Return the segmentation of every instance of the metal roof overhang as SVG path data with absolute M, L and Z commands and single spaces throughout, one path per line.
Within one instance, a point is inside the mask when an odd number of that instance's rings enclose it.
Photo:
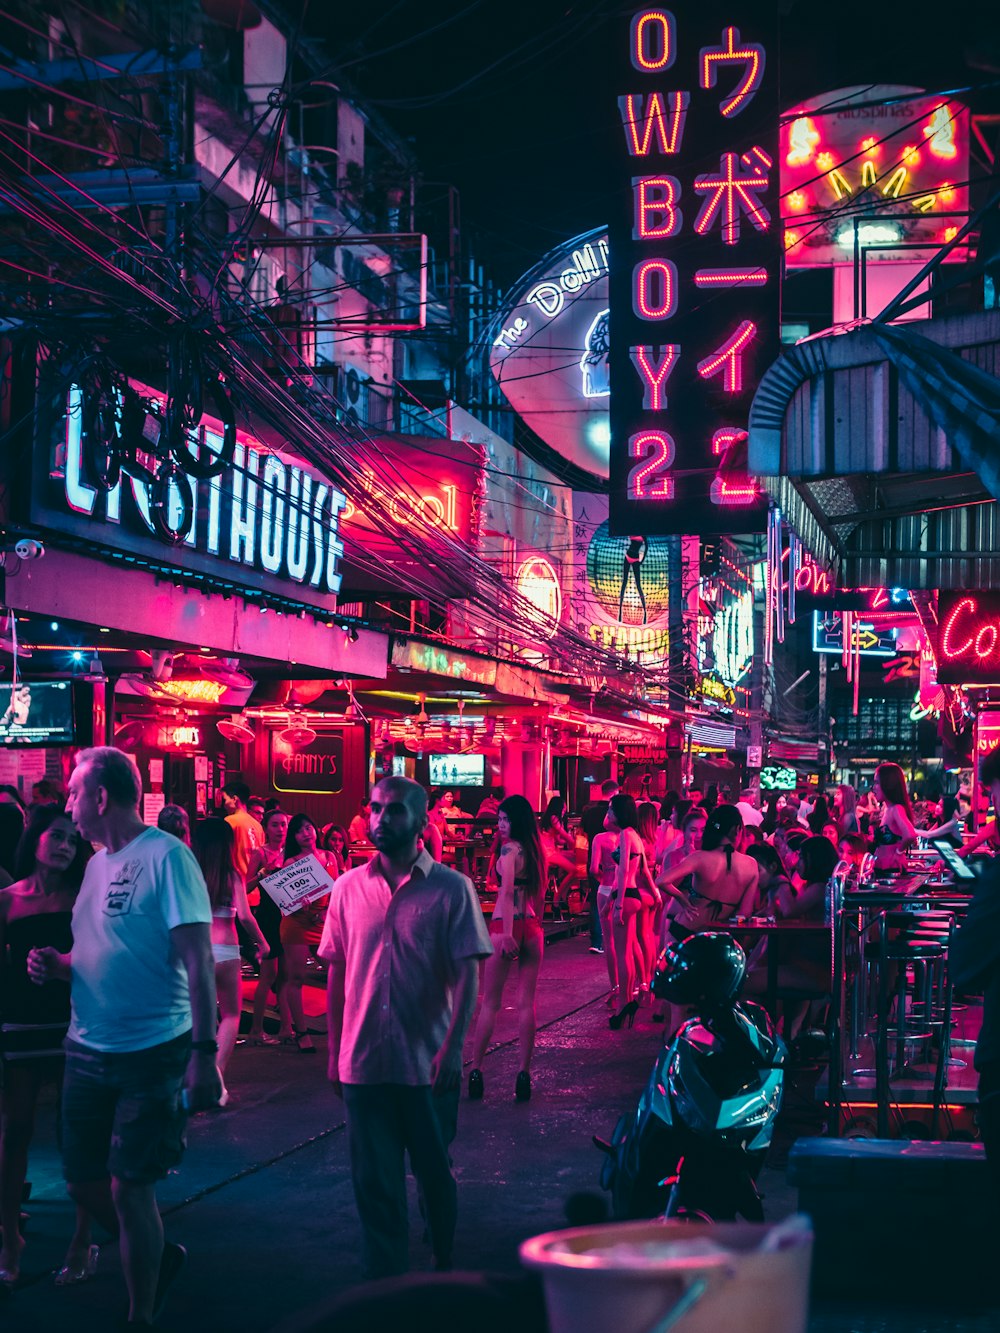
M 945 319 L 890 326 L 871 325 L 840 334 L 830 334 L 795 345 L 765 373 L 754 399 L 749 422 L 749 470 L 758 476 L 804 544 L 821 564 L 836 569 L 841 586 L 967 587 L 1000 588 L 1000 384 L 1000 311 L 992 310 Z

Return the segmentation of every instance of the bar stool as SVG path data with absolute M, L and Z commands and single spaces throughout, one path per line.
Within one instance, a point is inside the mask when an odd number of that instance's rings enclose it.
M 936 1025 L 941 1031 L 935 1079 L 935 1091 L 943 1081 L 949 1057 L 950 989 L 946 982 L 946 963 L 954 919 L 952 913 L 916 910 L 885 912 L 880 917 L 878 947 L 879 974 L 875 1062 L 876 1096 L 879 1137 L 887 1137 L 889 1124 L 890 1080 L 915 1072 L 906 1062 L 906 1042 L 932 1039 Z M 924 995 L 923 1012 L 914 1017 L 912 1002 L 908 1023 L 909 969 L 912 964 L 914 972 L 914 994 Z M 935 999 L 940 995 L 944 1000 L 938 1017 L 934 1014 Z M 897 971 L 890 990 L 889 971 L 894 963 Z M 890 1043 L 894 1046 L 895 1062 L 890 1074 Z M 890 1008 L 894 1002 L 895 1026 L 889 1024 Z

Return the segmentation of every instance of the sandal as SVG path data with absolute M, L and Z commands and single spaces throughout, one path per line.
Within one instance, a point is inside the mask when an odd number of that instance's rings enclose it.
M 249 1034 L 247 1038 L 247 1044 L 253 1047 L 270 1046 L 280 1045 L 282 1040 L 292 1040 L 293 1038 L 280 1039 L 265 1032 L 258 1034 Z
M 60 1287 L 80 1284 L 92 1278 L 96 1273 L 99 1255 L 99 1247 L 91 1244 L 82 1263 L 73 1267 L 65 1265 L 59 1269 L 54 1278 L 55 1285 Z
M 316 1048 L 307 1029 L 299 1030 L 295 1028 L 293 1041 L 300 1053 L 316 1054 Z

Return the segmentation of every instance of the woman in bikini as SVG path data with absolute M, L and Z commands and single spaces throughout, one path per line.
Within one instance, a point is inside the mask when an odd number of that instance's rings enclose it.
M 876 799 L 885 802 L 879 824 L 875 827 L 872 839 L 876 868 L 880 870 L 902 870 L 906 866 L 906 851 L 917 843 L 918 835 L 913 823 L 913 814 L 902 769 L 895 763 L 887 762 L 879 765 L 876 770 L 873 788 Z
M 671 935 L 678 940 L 703 930 L 712 930 L 735 914 L 750 914 L 757 900 L 758 867 L 753 859 L 736 850 L 743 831 L 743 821 L 739 810 L 730 805 L 720 805 L 713 810 L 707 821 L 701 849 L 660 874 L 657 883 L 679 902 L 669 927 Z M 686 894 L 678 887 L 690 875 L 691 889 Z
M 636 995 L 637 977 L 641 959 L 637 938 L 637 918 L 643 905 L 638 881 L 650 879 L 645 850 L 638 828 L 637 805 L 631 796 L 619 794 L 611 797 L 604 827 L 618 837 L 617 845 L 611 854 L 616 866 L 611 912 L 612 932 L 617 965 L 617 982 L 620 995 L 625 995 L 626 1003 L 608 1020 L 611 1029 L 618 1029 L 626 1022 L 631 1028 L 638 1006 Z
M 515 794 L 500 803 L 497 819 L 497 837 L 487 879 L 497 878 L 498 894 L 490 926 L 495 951 L 485 962 L 482 988 L 483 999 L 475 1031 L 468 1087 L 469 1099 L 480 1100 L 484 1093 L 484 1081 L 480 1067 L 493 1032 L 511 964 L 518 963 L 518 1014 L 520 1065 L 515 1084 L 515 1100 L 528 1101 L 531 1094 L 530 1067 L 536 1032 L 535 995 L 543 951 L 543 934 L 541 922 L 547 874 L 536 818 L 526 798 Z

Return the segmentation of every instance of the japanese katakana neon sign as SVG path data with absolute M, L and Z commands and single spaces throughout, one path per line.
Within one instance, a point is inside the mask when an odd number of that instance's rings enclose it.
M 611 527 L 615 532 L 707 533 L 762 530 L 766 499 L 746 469 L 747 416 L 756 383 L 778 354 L 780 258 L 776 12 L 765 20 L 708 2 L 676 11 L 646 6 L 623 19 L 617 37 L 617 117 L 621 131 L 620 187 L 610 230 Z

